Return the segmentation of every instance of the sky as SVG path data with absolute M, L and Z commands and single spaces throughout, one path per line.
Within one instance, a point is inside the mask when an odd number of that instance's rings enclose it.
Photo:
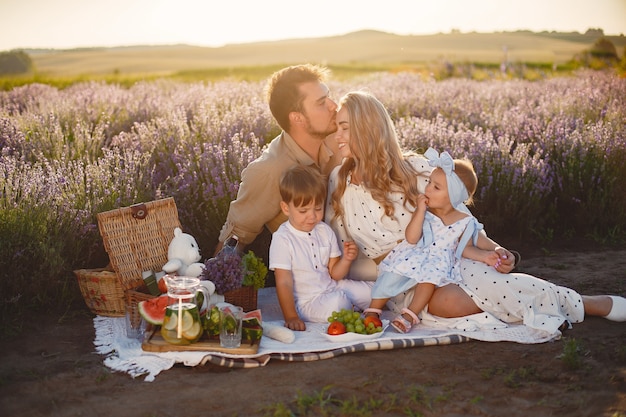
M 447 33 L 455 29 L 463 33 L 525 30 L 538 31 L 584 32 L 590 28 L 601 28 L 606 35 L 626 34 L 626 0 L 326 0 L 308 2 L 294 0 L 0 0 L 0 50 L 39 48 L 70 49 L 80 47 L 187 44 L 191 45 L 217 47 L 227 44 L 340 35 L 360 30 L 371 29 L 403 35 L 415 35 Z

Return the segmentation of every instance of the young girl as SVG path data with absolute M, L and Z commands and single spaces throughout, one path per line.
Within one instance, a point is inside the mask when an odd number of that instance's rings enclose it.
M 471 162 L 467 160 L 453 160 L 446 151 L 440 155 L 431 147 L 425 154 L 430 165 L 436 167 L 432 172 L 424 193 L 418 196 L 417 205 L 412 217 L 405 231 L 405 240 L 398 244 L 380 264 L 380 274 L 372 290 L 372 302 L 368 311 L 375 312 L 384 306 L 389 299 L 415 287 L 413 299 L 390 324 L 399 332 L 406 333 L 420 321 L 417 315 L 428 303 L 436 287 L 461 282 L 460 263 L 461 256 L 497 267 L 501 261 L 499 254 L 495 251 L 481 250 L 475 246 L 478 232 L 483 227 L 469 212 L 465 205 L 471 203 L 471 199 L 477 187 L 477 178 Z
M 286 172 L 280 181 L 281 209 L 288 218 L 273 235 L 270 247 L 270 269 L 275 270 L 276 289 L 279 302 L 285 321 L 285 326 L 293 330 L 306 330 L 305 321 L 316 322 L 326 322 L 332 312 L 355 307 L 361 311 L 369 305 L 372 285 L 368 282 L 345 279 L 351 264 L 357 255 L 358 249 L 355 243 L 350 241 L 343 244 L 343 257 L 333 230 L 326 223 L 322 222 L 326 192 L 326 181 L 319 172 L 309 167 L 295 166 Z

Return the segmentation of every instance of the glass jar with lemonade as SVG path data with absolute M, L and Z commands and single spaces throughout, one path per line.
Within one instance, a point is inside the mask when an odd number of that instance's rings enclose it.
M 202 335 L 203 329 L 201 322 L 199 310 L 202 306 L 203 300 L 208 300 L 210 295 L 206 289 L 200 285 L 200 279 L 193 277 L 166 275 L 165 277 L 168 290 L 168 305 L 166 309 L 164 320 L 161 329 L 161 335 L 165 341 L 172 344 L 179 345 L 187 345 L 198 341 Z

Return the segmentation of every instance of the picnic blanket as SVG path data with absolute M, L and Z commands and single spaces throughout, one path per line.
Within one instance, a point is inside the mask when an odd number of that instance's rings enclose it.
M 94 320 L 96 351 L 105 356 L 104 364 L 112 370 L 125 372 L 134 377 L 145 375 L 145 381 L 153 381 L 157 375 L 178 363 L 188 366 L 195 366 L 210 363 L 216 365 L 235 368 L 249 368 L 266 366 L 271 360 L 299 362 L 327 359 L 354 352 L 373 351 L 459 343 L 475 340 L 495 342 L 506 341 L 521 343 L 543 343 L 560 337 L 560 333 L 552 334 L 527 327 L 521 324 L 508 324 L 481 321 L 483 314 L 480 319 L 464 318 L 453 328 L 442 328 L 433 326 L 428 322 L 423 322 L 407 334 L 399 334 L 390 325 L 379 338 L 362 341 L 357 340 L 340 342 L 331 341 L 324 335 L 327 323 L 307 323 L 307 331 L 295 332 L 296 338 L 294 343 L 287 344 L 263 336 L 257 353 L 250 355 L 234 355 L 229 353 L 192 351 L 150 352 L 143 351 L 140 340 L 126 337 L 125 318 L 95 316 Z M 274 288 L 264 288 L 259 291 L 258 304 L 263 316 L 263 321 L 283 325 L 282 316 Z M 393 313 L 384 310 L 382 318 L 388 320 L 393 318 Z

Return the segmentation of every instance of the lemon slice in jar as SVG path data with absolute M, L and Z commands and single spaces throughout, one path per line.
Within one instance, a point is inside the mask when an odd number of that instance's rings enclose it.
M 177 325 L 178 318 L 176 312 L 172 311 L 167 321 L 163 326 L 166 330 L 172 330 L 176 329 Z
M 185 339 L 192 340 L 193 340 L 200 336 L 202 329 L 199 322 L 194 322 L 190 328 L 186 331 L 183 331 L 182 335 Z
M 183 311 L 181 328 L 182 332 L 189 332 L 193 325 L 196 324 L 191 313 L 185 310 L 186 311 Z

